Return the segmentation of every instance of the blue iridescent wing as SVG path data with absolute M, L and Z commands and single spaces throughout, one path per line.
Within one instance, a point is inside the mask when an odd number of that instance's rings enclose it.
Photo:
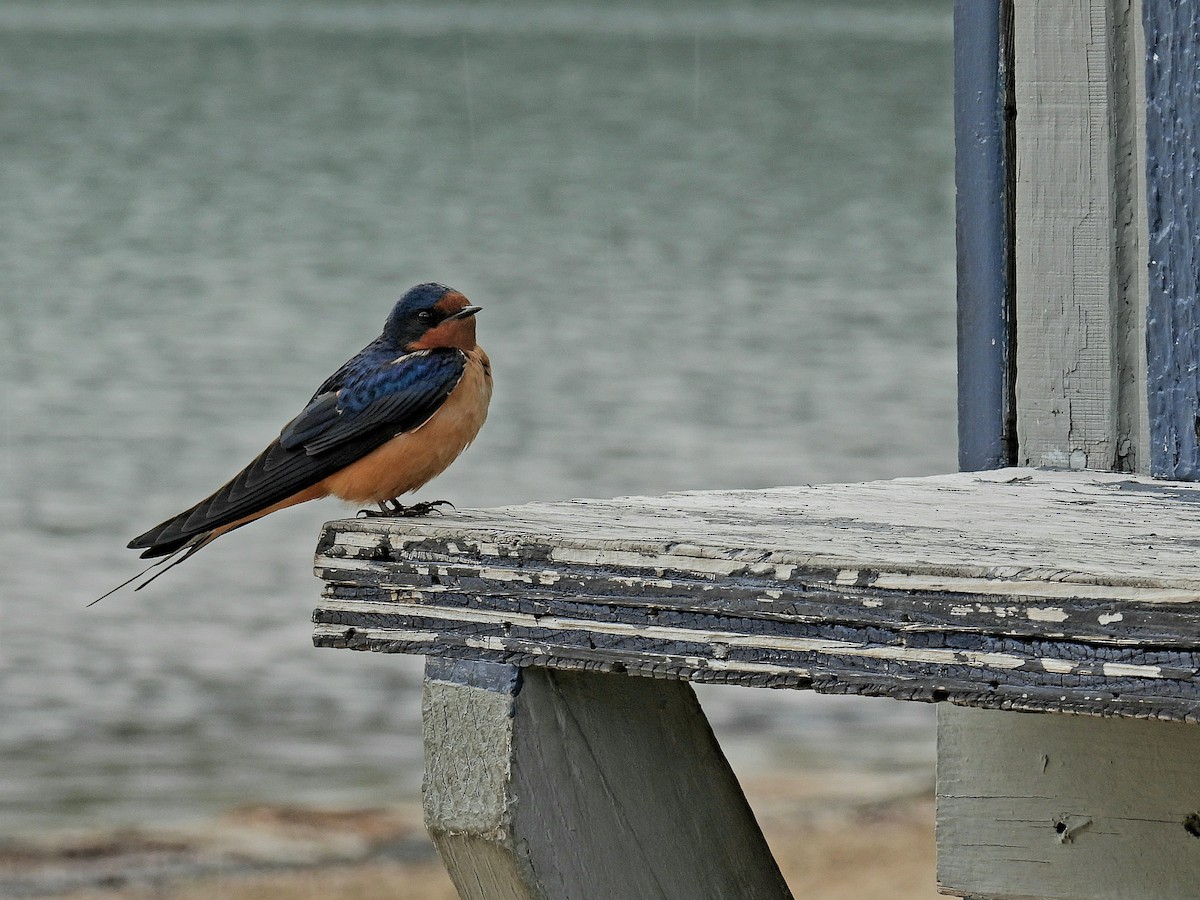
M 317 455 L 384 429 L 392 436 L 418 427 L 438 409 L 461 378 L 465 365 L 465 356 L 458 350 L 436 350 L 408 354 L 396 360 L 348 373 L 338 389 L 318 394 L 300 414 L 282 430 L 279 441 L 284 449 L 291 450 L 302 446 L 308 455 Z
M 197 536 L 254 515 L 310 487 L 381 446 L 396 435 L 419 427 L 442 405 L 462 377 L 466 362 L 463 352 L 452 349 L 438 349 L 405 355 L 397 359 L 360 359 L 339 371 L 338 383 L 331 379 L 306 407 L 254 461 L 209 497 L 130 542 L 130 548 L 145 548 L 142 557 L 169 555 Z

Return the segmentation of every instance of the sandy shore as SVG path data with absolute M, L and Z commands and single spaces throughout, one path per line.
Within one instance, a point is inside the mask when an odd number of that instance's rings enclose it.
M 216 821 L 184 829 L 48 835 L 0 844 L 0 897 L 59 897 L 68 900 L 178 900 L 281 900 L 295 898 L 355 900 L 455 900 L 456 895 L 421 825 L 419 808 L 413 804 L 388 809 L 331 811 L 288 807 L 257 807 L 233 810 Z M 933 900 L 935 891 L 932 792 L 928 785 L 914 785 L 912 779 L 851 772 L 788 773 L 748 777 L 744 788 L 794 894 L 817 900 Z

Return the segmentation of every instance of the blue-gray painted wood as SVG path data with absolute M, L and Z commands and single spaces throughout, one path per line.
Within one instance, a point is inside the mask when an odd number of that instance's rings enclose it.
M 1009 55 L 1011 28 L 1011 3 L 1006 0 L 954 0 L 957 282 L 958 322 L 958 424 L 960 469 L 970 471 L 1003 467 L 1015 461 L 1014 449 L 1011 290 L 1012 285 L 1010 161 L 1012 157 L 1010 119 L 1011 100 Z
M 1200 168 L 1200 4 L 1191 0 L 1143 0 L 1143 19 L 1146 37 L 1146 142 L 1149 249 L 1149 284 L 1147 333 L 1148 399 L 1152 475 L 1186 481 L 1200 479 L 1200 333 L 1196 306 L 1200 276 L 1200 186 L 1195 179 Z
M 460 659 L 432 656 L 427 656 L 425 662 L 425 677 L 430 680 L 479 688 L 493 692 L 515 696 L 519 693 L 521 685 L 521 669 L 516 666 L 485 661 Z

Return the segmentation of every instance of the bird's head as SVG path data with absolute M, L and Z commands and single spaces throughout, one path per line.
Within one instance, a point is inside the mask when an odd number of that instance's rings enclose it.
M 481 307 L 470 305 L 466 297 L 457 291 L 442 284 L 426 283 L 410 288 L 398 301 L 389 316 L 384 328 L 383 337 L 390 345 L 406 352 L 437 348 L 457 348 L 467 352 L 476 346 L 476 329 L 474 317 Z

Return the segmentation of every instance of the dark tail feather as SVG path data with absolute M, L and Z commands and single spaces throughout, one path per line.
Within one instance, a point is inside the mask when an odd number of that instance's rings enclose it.
M 195 539 L 195 536 L 181 538 L 161 544 L 153 544 L 143 551 L 138 557 L 144 559 L 159 557 L 169 557 L 188 545 Z M 131 541 L 130 548 L 136 549 L 135 545 Z
M 170 529 L 175 528 L 184 521 L 207 500 L 160 524 L 130 541 L 127 545 L 130 549 L 144 549 L 139 558 L 169 557 L 190 544 L 198 535 L 194 533 L 160 542 L 157 537 Z
M 133 589 L 139 591 L 175 566 L 184 561 L 209 543 L 222 532 L 210 532 L 182 541 L 169 550 L 155 547 L 155 554 L 163 557 L 86 605 L 90 607 L 141 578 L 154 569 L 166 564 L 164 568 Z M 174 559 L 180 552 L 185 550 L 184 554 Z M 151 551 L 142 555 L 146 557 Z
M 177 559 L 171 560 L 172 556 L 185 548 L 181 547 L 149 568 L 170 561 L 162 570 L 156 573 L 133 590 L 139 591 L 177 565 L 185 561 L 217 537 L 221 532 L 209 532 L 191 539 L 186 545 L 186 551 Z
M 232 479 L 208 497 L 130 541 L 128 547 L 144 551 L 141 558 L 167 556 L 188 545 L 195 537 L 251 517 L 312 486 L 331 473 L 357 458 L 363 451 L 361 446 L 355 445 L 316 457 L 308 455 L 303 448 L 285 450 L 276 439 L 256 459 Z
M 169 557 L 157 561 L 116 586 L 104 594 L 87 604 L 86 607 L 91 607 L 103 600 L 140 578 L 152 569 L 169 561 Z

